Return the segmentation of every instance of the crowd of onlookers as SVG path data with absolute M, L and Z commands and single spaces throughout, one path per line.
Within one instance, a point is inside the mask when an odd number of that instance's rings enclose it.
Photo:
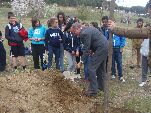
M 16 21 L 16 17 L 13 12 L 8 12 L 8 19 L 9 21 L 5 28 L 5 36 L 3 36 L 7 39 L 10 50 L 10 56 L 12 59 L 12 64 L 15 71 L 17 71 L 18 65 L 18 57 L 20 60 L 21 65 L 24 71 L 27 69 L 25 55 L 32 55 L 33 59 L 34 69 L 41 69 L 43 70 L 52 68 L 53 58 L 55 55 L 54 62 L 56 64 L 56 68 L 62 72 L 69 71 L 72 76 L 72 74 L 80 74 L 80 68 L 76 65 L 81 61 L 81 57 L 83 54 L 83 44 L 80 38 L 73 33 L 70 28 L 74 23 L 79 22 L 78 17 L 71 18 L 67 16 L 62 12 L 58 12 L 57 17 L 51 17 L 47 22 L 47 26 L 43 25 L 38 18 L 32 18 L 31 23 L 31 27 L 26 31 L 23 25 Z M 125 37 L 122 37 L 116 34 L 113 34 L 113 49 L 112 62 L 112 66 L 111 70 L 112 74 L 111 78 L 114 79 L 116 78 L 116 75 L 118 75 L 118 79 L 123 82 L 125 82 L 123 77 L 122 66 L 122 55 L 123 49 L 126 45 L 126 41 Z M 149 39 L 142 40 L 138 39 L 132 39 L 133 51 L 133 56 L 137 51 L 137 67 L 142 67 L 142 81 L 140 85 L 141 86 L 145 85 L 147 80 L 147 75 L 148 67 L 147 58 L 149 50 Z M 103 34 L 108 41 L 109 37 L 108 20 L 108 16 L 103 16 L 101 19 L 101 23 L 100 28 L 97 22 L 91 22 L 90 24 L 86 23 L 81 23 L 83 27 L 94 27 Z M 3 45 L 2 40 L 2 34 L 0 31 L 0 39 L 1 37 L 0 46 L 0 71 L 4 71 L 6 66 L 6 52 Z M 89 69 L 88 65 L 90 60 L 94 53 L 90 50 L 84 62 L 83 61 L 84 67 L 84 74 L 85 80 L 89 80 L 89 75 L 88 71 Z M 137 21 L 137 28 L 143 28 L 143 19 L 139 18 Z M 64 61 L 65 55 L 68 63 L 67 69 L 65 70 Z M 25 47 L 24 44 L 27 41 L 31 41 L 31 45 L 29 47 Z M 49 55 L 47 60 L 44 59 L 45 55 Z M 136 68 L 133 64 L 130 68 Z M 142 64 L 140 62 L 142 57 Z M 117 63 L 117 69 L 115 68 Z

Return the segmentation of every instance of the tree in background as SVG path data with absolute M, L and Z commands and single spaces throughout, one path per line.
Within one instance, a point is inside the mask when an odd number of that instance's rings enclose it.
M 0 7 L 5 7 L 10 8 L 11 7 L 10 2 L 12 0 L 0 0 Z
M 44 15 L 45 11 L 45 7 L 46 5 L 45 0 L 29 0 L 29 4 L 30 12 L 33 12 L 31 13 L 35 15 L 32 16 L 37 17 L 39 17 L 40 18 L 44 16 L 45 14 Z
M 10 2 L 12 3 L 11 4 L 13 11 L 16 15 L 16 16 L 21 17 L 29 13 L 28 4 L 28 2 L 24 0 L 14 0 Z M 21 19 L 21 18 L 20 17 L 20 19 Z
M 104 0 L 46 0 L 46 3 L 49 3 L 47 4 L 51 3 L 51 4 L 55 3 L 59 5 L 68 6 L 76 6 L 80 5 L 89 6 L 97 7 L 101 7 L 101 5 Z
M 82 20 L 82 21 L 87 20 L 89 12 L 87 11 L 89 11 L 88 8 L 83 5 L 79 7 L 78 8 L 77 12 L 78 10 L 78 18 Z
M 44 0 L 11 0 L 11 4 L 13 11 L 16 15 L 20 17 L 20 21 L 23 16 L 27 16 L 27 13 L 28 15 L 31 11 L 33 15 L 31 16 L 35 17 L 39 17 L 43 15 L 44 17 L 44 8 L 46 4 Z
M 145 14 L 146 12 L 144 7 L 140 6 L 132 6 L 130 9 L 131 12 L 134 12 L 139 15 L 141 14 Z

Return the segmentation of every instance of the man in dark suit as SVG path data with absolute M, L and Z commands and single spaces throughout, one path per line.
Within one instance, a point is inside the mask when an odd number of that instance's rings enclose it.
M 90 50 L 93 52 L 92 56 L 88 65 L 88 72 L 90 84 L 89 85 L 88 90 L 85 94 L 88 96 L 95 96 L 98 92 L 100 90 L 104 90 L 103 81 L 105 79 L 106 75 L 106 61 L 108 53 L 108 42 L 107 40 L 99 30 L 93 27 L 81 27 L 83 26 L 79 23 L 74 23 L 71 28 L 70 31 L 79 37 L 80 37 L 83 44 L 84 45 L 82 49 L 83 53 L 81 62 L 77 64 L 77 67 L 81 67 L 82 63 L 85 61 L 86 57 L 90 54 Z

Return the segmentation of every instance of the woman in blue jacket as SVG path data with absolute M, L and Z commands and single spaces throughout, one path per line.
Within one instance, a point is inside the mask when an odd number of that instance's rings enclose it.
M 45 45 L 44 47 L 45 42 L 44 39 L 45 41 L 45 36 L 46 28 L 42 25 L 40 24 L 40 20 L 38 19 L 32 19 L 32 26 L 33 27 L 29 28 L 28 33 L 29 40 L 31 40 L 32 56 L 33 54 L 34 68 L 36 69 L 40 69 L 39 62 L 39 56 L 41 60 L 41 64 L 42 70 L 46 69 L 43 67 L 44 62 L 43 64 L 43 57 L 45 50 Z

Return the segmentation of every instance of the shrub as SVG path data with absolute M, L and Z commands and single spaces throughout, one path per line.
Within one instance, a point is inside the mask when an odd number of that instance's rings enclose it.
M 78 11 L 78 18 L 82 20 L 83 22 L 83 20 L 87 20 L 89 12 L 88 13 L 88 8 L 85 6 L 83 5 L 79 7 L 77 11 Z
M 0 4 L 0 8 L 1 7 L 11 8 L 11 4 L 8 2 L 3 2 Z

